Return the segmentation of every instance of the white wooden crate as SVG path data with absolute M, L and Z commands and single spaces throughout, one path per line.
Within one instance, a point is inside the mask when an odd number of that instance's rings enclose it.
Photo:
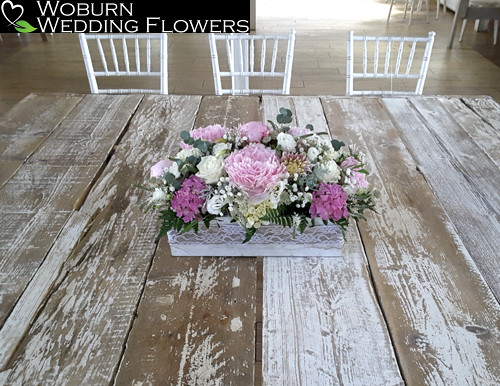
M 343 241 L 342 233 L 339 227 L 334 224 L 325 225 L 320 221 L 315 223 L 314 227 L 309 227 L 302 233 L 297 231 L 294 239 L 291 229 L 275 225 L 261 226 L 249 242 L 242 244 L 246 233 L 238 223 L 229 223 L 229 219 L 222 219 L 216 224 L 211 224 L 208 230 L 201 224 L 197 235 L 192 231 L 180 235 L 174 231 L 167 232 L 172 256 L 301 256 L 312 256 L 337 257 L 341 256 Z

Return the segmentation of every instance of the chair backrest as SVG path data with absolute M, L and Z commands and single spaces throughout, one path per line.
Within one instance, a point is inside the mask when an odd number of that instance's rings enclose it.
M 387 37 L 355 36 L 353 31 L 349 31 L 348 35 L 347 56 L 346 87 L 346 95 L 408 94 L 413 95 L 421 95 L 423 90 L 434 40 L 435 32 L 429 32 L 428 37 Z M 362 91 L 354 90 L 354 79 L 361 79 L 368 80 L 383 79 L 390 80 L 389 90 L 377 89 L 379 90 Z M 399 79 L 414 79 L 416 83 L 415 89 L 411 91 L 398 91 L 393 89 L 393 82 Z M 354 67 L 354 59 L 355 53 L 359 54 L 360 49 L 362 53 L 362 61 Z M 415 60 L 417 56 L 421 60 Z M 371 57 L 370 52 L 374 52 Z
M 91 93 L 108 94 L 141 93 L 151 93 L 168 94 L 167 47 L 167 34 L 86 34 L 80 33 L 79 37 L 86 70 L 90 86 Z M 115 81 L 116 77 L 129 77 L 128 82 L 132 85 L 144 86 L 145 77 L 159 77 L 158 87 L 146 88 L 123 88 L 123 79 L 119 82 L 119 87 L 111 88 L 99 88 L 96 77 L 109 77 Z M 129 47 L 129 41 L 133 41 L 133 47 Z M 90 54 L 94 51 L 94 59 Z
M 282 94 L 287 96 L 290 92 L 290 88 L 295 40 L 295 31 L 291 30 L 289 35 L 261 35 L 239 34 L 219 34 L 209 33 L 209 39 L 215 88 L 216 95 Z M 223 51 L 228 61 L 223 63 L 223 59 L 219 60 L 218 50 L 223 58 Z M 218 40 L 222 42 L 217 44 Z

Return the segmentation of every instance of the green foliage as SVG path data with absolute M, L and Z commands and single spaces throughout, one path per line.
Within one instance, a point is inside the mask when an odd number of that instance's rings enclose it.
M 345 147 L 345 143 L 341 141 L 335 139 L 331 141 L 331 143 L 335 151 L 339 151 L 344 145 Z

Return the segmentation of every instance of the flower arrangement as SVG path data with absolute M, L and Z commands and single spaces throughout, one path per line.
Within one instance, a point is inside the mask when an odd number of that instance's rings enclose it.
M 345 233 L 350 217 L 355 220 L 364 219 L 363 210 L 374 210 L 373 198 L 378 192 L 369 190 L 363 153 L 356 151 L 354 146 L 347 146 L 341 141 L 331 140 L 327 133 L 315 133 L 312 126 L 294 127 L 289 125 L 292 121 L 292 112 L 282 107 L 276 118 L 277 123 L 268 120 L 269 125 L 258 122 L 250 122 L 231 128 L 213 125 L 180 133 L 181 140 L 177 154 L 153 165 L 150 171 L 151 181 L 145 186 L 138 186 L 149 191 L 150 196 L 142 206 L 147 210 L 154 209 L 159 211 L 162 224 L 159 237 L 172 230 L 182 233 L 192 230 L 198 232 L 199 223 L 203 222 L 207 228 L 220 216 L 227 216 L 242 226 L 246 235 L 244 242 L 248 242 L 260 226 L 272 223 L 290 228 L 294 235 L 313 225 L 312 218 L 320 218 L 325 224 L 331 222 L 337 224 Z

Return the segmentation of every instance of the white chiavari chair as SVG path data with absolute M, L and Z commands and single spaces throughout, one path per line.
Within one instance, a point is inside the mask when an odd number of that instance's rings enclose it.
M 167 34 L 86 34 L 80 33 L 79 38 L 91 92 L 95 94 L 155 93 L 168 95 Z M 133 76 L 137 78 L 135 84 L 141 85 L 145 77 L 159 77 L 158 88 L 129 88 L 123 87 L 123 83 L 120 79 L 120 87 L 112 88 L 103 88 L 98 86 L 97 77 L 129 77 L 129 82 Z M 94 51 L 94 58 L 90 53 Z
M 215 88 L 216 95 L 224 95 L 277 94 L 288 95 L 290 91 L 291 78 L 295 40 L 295 31 L 291 30 L 288 35 L 261 35 L 239 34 L 209 34 L 209 40 Z M 221 58 L 225 56 L 227 61 Z
M 435 32 L 429 32 L 428 37 L 392 37 L 358 36 L 354 35 L 354 31 L 349 31 L 348 35 L 347 56 L 346 95 L 369 95 L 392 94 L 421 95 L 423 90 L 435 36 Z M 371 90 L 354 90 L 354 79 L 370 80 L 386 79 L 391 86 L 384 90 L 378 85 L 379 89 Z M 410 91 L 399 91 L 393 89 L 393 81 L 407 79 L 416 82 L 415 89 Z M 361 63 L 355 62 L 355 52 L 359 53 L 361 49 Z

